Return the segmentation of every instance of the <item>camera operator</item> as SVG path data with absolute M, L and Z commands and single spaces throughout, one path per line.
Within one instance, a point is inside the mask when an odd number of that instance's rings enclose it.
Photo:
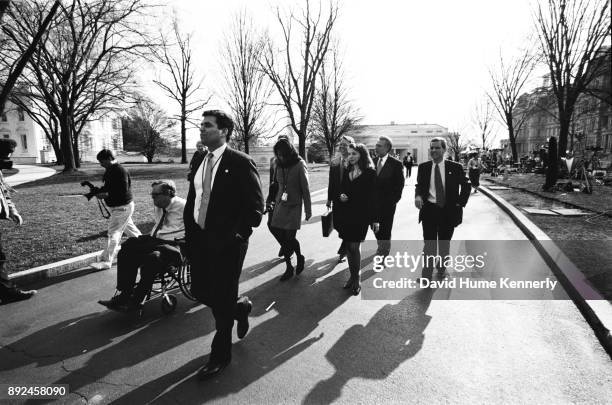
M 9 188 L 4 181 L 2 170 L 12 168 L 12 163 L 9 159 L 16 146 L 16 142 L 11 139 L 0 139 L 0 219 L 10 219 L 20 227 L 23 221 L 15 206 L 10 199 Z M 6 258 L 2 249 L 1 234 L 0 232 L 0 300 L 3 304 L 28 299 L 37 292 L 34 290 L 22 290 L 16 287 L 8 278 L 8 274 L 4 268 Z
M 116 161 L 112 151 L 103 148 L 97 155 L 97 159 L 102 167 L 106 169 L 103 178 L 104 185 L 95 196 L 104 200 L 106 204 L 110 209 L 110 216 L 108 226 L 108 241 L 107 248 L 102 252 L 99 262 L 89 265 L 93 268 L 99 270 L 109 269 L 118 251 L 122 235 L 124 230 L 128 237 L 139 237 L 141 233 L 132 221 L 132 215 L 134 211 L 134 204 L 131 189 L 131 179 L 127 170 Z

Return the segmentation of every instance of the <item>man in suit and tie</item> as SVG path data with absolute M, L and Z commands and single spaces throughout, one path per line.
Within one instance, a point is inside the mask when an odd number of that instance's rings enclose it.
M 403 167 L 402 162 L 389 154 L 392 148 L 392 143 L 391 139 L 385 136 L 380 136 L 375 147 L 377 156 L 374 161 L 376 169 L 377 175 L 376 185 L 380 227 L 376 236 L 378 243 L 377 255 L 388 256 L 390 249 L 390 243 L 393 223 L 396 205 L 401 198 L 405 180 L 403 174 Z
M 234 126 L 232 119 L 225 112 L 218 110 L 204 111 L 200 131 L 201 139 L 209 152 L 194 162 L 194 174 L 190 183 L 184 215 L 187 254 L 191 264 L 192 293 L 198 300 L 211 308 L 215 321 L 216 331 L 207 363 L 198 372 L 198 378 L 205 379 L 215 376 L 231 362 L 232 325 L 237 319 L 237 336 L 242 339 L 249 329 L 248 318 L 253 303 L 246 297 L 238 298 L 238 284 L 252 229 L 260 224 L 264 208 L 264 202 L 259 175 L 255 163 L 248 155 L 230 148 L 227 144 Z
M 423 230 L 425 263 L 422 274 L 423 278 L 431 279 L 434 265 L 438 268 L 438 275 L 443 276 L 445 272 L 444 261 L 450 250 L 450 241 L 454 232 L 454 228 L 462 222 L 463 207 L 467 204 L 470 193 L 471 187 L 462 167 L 459 163 L 445 160 L 446 142 L 444 138 L 433 138 L 430 143 L 430 153 L 432 160 L 419 164 L 418 169 L 415 197 L 415 206 L 420 210 L 419 217 Z M 437 255 L 440 257 L 435 260 L 431 259 Z
M 328 185 L 327 209 L 334 208 L 334 204 L 340 200 L 342 178 L 348 166 L 348 146 L 355 143 L 354 138 L 344 135 L 340 139 L 337 145 L 339 156 L 332 159 L 330 166 Z M 343 241 L 338 251 L 338 261 L 341 262 L 346 258 L 346 247 Z M 337 230 L 336 222 L 333 227 Z

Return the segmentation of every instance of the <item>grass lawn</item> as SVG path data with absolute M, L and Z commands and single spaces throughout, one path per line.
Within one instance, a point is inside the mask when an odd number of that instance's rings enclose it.
M 86 187 L 80 187 L 80 181 L 87 180 L 100 187 L 104 169 L 96 164 L 84 164 L 78 173 L 70 174 L 60 174 L 16 187 L 12 198 L 24 220 L 23 227 L 17 227 L 8 221 L 0 221 L 0 229 L 5 253 L 8 257 L 7 267 L 10 272 L 15 272 L 103 249 L 106 245 L 106 221 L 100 214 L 97 203 L 93 199 L 88 202 L 83 196 L 65 196 L 89 191 Z M 133 218 L 135 223 L 143 233 L 150 231 L 153 225 L 152 216 L 152 202 L 150 196 L 150 185 L 153 180 L 162 178 L 171 179 L 176 182 L 179 196 L 186 198 L 188 189 L 186 164 L 124 164 L 132 176 L 132 187 L 136 208 Z M 310 165 L 311 192 L 327 187 L 328 165 Z M 265 198 L 267 194 L 269 179 L 267 170 L 261 170 L 261 176 Z

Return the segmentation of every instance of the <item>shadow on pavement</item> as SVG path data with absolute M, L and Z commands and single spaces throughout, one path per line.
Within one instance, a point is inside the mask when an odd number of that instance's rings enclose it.
M 352 297 L 341 287 L 349 275 L 344 271 L 322 278 L 334 269 L 337 263 L 336 258 L 310 264 L 303 274 L 282 284 L 275 278 L 246 293 L 254 302 L 252 318 L 271 317 L 252 328 L 244 341 L 234 341 L 232 364 L 215 380 L 203 382 L 198 381 L 193 374 L 203 365 L 202 360 L 194 360 L 173 371 L 134 390 L 114 402 L 126 404 L 157 402 L 171 402 L 187 404 L 199 404 L 210 400 L 222 398 L 239 391 L 263 377 L 305 350 L 323 337 L 323 333 L 310 335 L 318 328 L 319 322 Z M 271 306 L 270 312 L 265 310 Z
M 335 368 L 335 373 L 327 379 L 319 382 L 303 400 L 303 404 L 312 404 L 331 403 L 340 397 L 342 389 L 351 378 L 364 378 L 378 380 L 383 380 L 405 361 L 411 358 L 421 349 L 424 339 L 424 331 L 432 318 L 426 314 L 435 289 L 419 290 L 419 291 L 394 305 L 386 305 L 377 312 L 366 325 L 354 325 L 347 330 L 326 354 L 326 358 Z

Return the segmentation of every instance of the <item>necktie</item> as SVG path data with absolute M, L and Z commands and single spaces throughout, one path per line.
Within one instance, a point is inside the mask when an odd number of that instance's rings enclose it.
M 205 225 L 207 210 L 209 202 L 211 191 L 212 172 L 214 167 L 213 164 L 213 154 L 209 152 L 206 157 L 205 166 L 203 170 L 202 192 L 202 196 L 200 208 L 198 218 L 198 225 L 204 230 Z
M 437 205 L 442 208 L 445 204 L 445 193 L 442 180 L 440 169 L 438 164 L 435 164 L 435 179 L 436 201 L 436 205 Z
M 162 227 L 166 217 L 167 212 L 166 209 L 163 209 L 163 213 L 161 218 L 152 235 L 154 238 L 158 235 L 157 234 Z
M 380 158 L 378 159 L 377 168 L 377 175 L 379 175 L 381 171 L 382 167 L 382 158 Z

